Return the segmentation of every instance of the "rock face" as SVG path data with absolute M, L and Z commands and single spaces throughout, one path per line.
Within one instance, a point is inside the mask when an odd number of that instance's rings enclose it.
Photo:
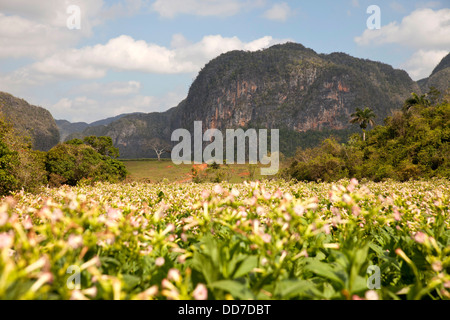
M 405 71 L 397 70 L 386 64 L 355 58 L 343 53 L 319 54 L 299 44 L 290 43 L 255 52 L 234 51 L 221 55 L 207 64 L 201 71 L 189 90 L 188 97 L 176 107 L 164 113 L 156 114 L 127 116 L 104 127 L 88 128 L 83 132 L 83 136 L 91 134 L 111 136 L 120 150 L 121 156 L 126 158 L 155 156 L 152 152 L 145 147 L 151 139 L 156 137 L 169 141 L 172 130 L 186 128 L 192 132 L 194 121 L 202 121 L 204 130 L 214 128 L 222 130 L 236 128 L 257 128 L 278 129 L 294 133 L 313 133 L 323 130 L 345 131 L 356 127 L 349 124 L 350 115 L 358 107 L 369 106 L 376 112 L 378 124 L 395 109 L 399 109 L 410 93 L 420 91 L 418 84 L 412 80 Z
M 396 70 L 387 65 L 366 60 L 357 59 L 341 53 L 336 53 L 329 55 L 320 55 L 298 44 L 287 44 L 273 47 L 267 50 L 252 53 L 244 52 L 233 52 L 225 54 L 212 61 L 202 70 L 192 86 L 184 106 L 180 112 L 180 125 L 187 128 L 196 120 L 202 120 L 207 126 L 220 129 L 252 126 L 268 128 L 285 128 L 300 132 L 311 130 L 320 130 L 324 128 L 341 129 L 349 128 L 348 118 L 358 107 L 369 106 L 373 108 L 380 122 L 392 109 L 396 109 L 412 91 L 417 91 L 418 87 L 404 71 Z
M 31 105 L 24 100 L 15 97 L 7 93 L 0 92 L 0 112 L 8 121 L 12 123 L 19 132 L 31 138 L 34 150 L 48 151 L 59 142 L 59 132 L 54 119 L 50 112 L 44 108 Z
M 422 94 L 428 92 L 430 87 L 434 87 L 440 91 L 440 92 L 445 93 L 450 87 L 450 52 L 446 57 L 445 56 L 438 65 L 433 71 L 430 77 L 417 81 L 422 90 Z

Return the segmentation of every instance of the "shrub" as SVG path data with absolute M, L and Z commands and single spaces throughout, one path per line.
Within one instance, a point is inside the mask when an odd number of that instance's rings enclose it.
M 29 138 L 21 135 L 15 130 L 11 124 L 0 118 L 0 172 L 1 178 L 0 194 L 4 195 L 8 193 L 22 188 L 27 191 L 34 192 L 42 185 L 47 182 L 47 176 L 44 163 L 45 157 L 45 152 L 37 151 L 32 150 L 32 145 Z
M 84 144 L 78 144 L 73 142 L 60 144 L 53 148 L 47 153 L 46 162 L 46 167 L 53 184 L 63 183 L 74 186 L 82 179 L 91 179 L 94 181 L 103 181 L 116 182 L 125 179 L 127 172 L 123 163 L 119 161 L 100 154 L 91 146 Z

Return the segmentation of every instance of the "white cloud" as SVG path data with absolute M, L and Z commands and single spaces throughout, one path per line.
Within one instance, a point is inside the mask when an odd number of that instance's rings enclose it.
M 355 38 L 355 42 L 360 46 L 398 45 L 413 49 L 416 51 L 409 60 L 399 66 L 405 69 L 415 81 L 429 76 L 434 68 L 440 61 L 450 50 L 450 9 L 433 10 L 428 8 L 416 10 L 402 19 L 401 23 L 393 22 L 383 27 L 379 30 L 365 30 L 361 36 Z
M 152 9 L 162 17 L 167 18 L 173 18 L 178 15 L 183 14 L 203 16 L 230 16 L 235 15 L 248 8 L 261 6 L 264 2 L 264 0 L 245 0 L 247 1 L 239 0 L 156 0 L 152 5 Z
M 383 27 L 379 30 L 365 30 L 361 36 L 355 38 L 355 42 L 360 45 L 400 44 L 409 47 L 419 49 L 427 48 L 440 49 L 450 49 L 450 9 L 443 9 L 436 11 L 429 9 L 419 9 L 404 18 L 400 24 L 393 22 Z
M 28 19 L 39 22 L 62 27 L 66 26 L 66 21 L 68 16 L 67 9 L 70 5 L 76 5 L 80 7 L 83 27 L 89 28 L 103 22 L 104 19 L 110 19 L 122 16 L 126 16 L 134 14 L 147 7 L 150 0 L 123 0 L 108 6 L 108 0 L 46 0 L 42 1 L 30 0 L 0 0 L 0 10 L 9 15 L 19 15 Z
M 448 53 L 448 51 L 442 50 L 432 50 L 428 51 L 420 50 L 415 52 L 411 58 L 405 63 L 401 67 L 407 70 L 413 80 L 419 80 L 430 76 L 432 71 Z
M 43 1 L 29 0 L 0 0 L 0 49 L 0 58 L 11 57 L 29 57 L 35 59 L 39 59 L 61 49 L 73 47 L 82 39 L 93 35 L 93 28 L 108 19 L 135 14 L 145 6 L 147 0 L 125 0 L 108 7 L 103 0 L 47 0 Z M 80 7 L 81 19 L 81 25 L 79 30 L 68 30 L 67 21 L 71 14 L 66 12 L 69 5 L 76 5 Z
M 128 81 L 126 82 L 122 82 L 100 83 L 96 82 L 83 84 L 70 90 L 70 93 L 77 94 L 89 95 L 93 95 L 98 96 L 98 95 L 107 96 L 126 96 L 134 94 L 138 94 L 141 88 L 141 83 L 137 81 Z
M 64 119 L 73 122 L 78 122 L 82 121 L 88 123 L 125 113 L 138 112 L 150 113 L 151 112 L 161 112 L 177 105 L 186 96 L 180 91 L 168 93 L 162 97 L 158 97 L 142 95 L 129 96 L 120 98 L 112 96 L 105 99 L 91 98 L 82 95 L 71 98 L 64 97 L 54 104 L 48 107 L 55 119 Z
M 268 36 L 246 43 L 235 37 L 228 38 L 217 35 L 205 36 L 201 41 L 192 44 L 178 34 L 173 42 L 174 48 L 167 48 L 140 40 L 135 40 L 129 36 L 122 36 L 112 39 L 108 43 L 76 49 L 64 50 L 22 69 L 20 72 L 40 76 L 45 75 L 57 78 L 64 78 L 97 79 L 106 76 L 107 70 L 122 71 L 135 71 L 159 74 L 169 74 L 192 73 L 198 72 L 208 61 L 223 53 L 233 50 L 239 50 L 256 51 L 280 43 L 286 42 L 288 40 L 277 40 Z
M 267 19 L 275 21 L 279 21 L 283 22 L 287 20 L 290 16 L 292 14 L 292 10 L 289 5 L 285 2 L 281 2 L 283 3 L 277 3 L 273 5 L 270 9 L 265 12 L 263 16 Z
M 63 47 L 68 47 L 75 44 L 78 41 L 80 33 L 72 32 L 66 28 L 61 28 L 33 21 L 17 16 L 6 16 L 0 12 L 0 48 L 0 58 L 13 57 L 28 57 L 41 58 Z

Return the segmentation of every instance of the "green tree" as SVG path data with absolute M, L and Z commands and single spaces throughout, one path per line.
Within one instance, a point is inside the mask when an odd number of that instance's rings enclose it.
M 413 107 L 416 106 L 430 106 L 431 104 L 430 100 L 427 97 L 427 95 L 422 95 L 420 96 L 413 92 L 412 94 L 411 92 L 411 97 L 406 100 L 403 106 L 403 111 L 407 112 L 408 111 Z
M 2 166 L 4 178 L 7 171 L 14 179 L 7 179 L 2 181 L 8 181 L 8 187 L 2 188 L 5 192 L 17 190 L 22 188 L 27 191 L 34 192 L 41 186 L 47 182 L 47 174 L 45 170 L 44 159 L 45 152 L 32 150 L 31 138 L 19 134 L 13 125 L 0 117 L 0 140 L 2 143 L 1 151 L 3 160 Z
M 13 165 L 17 160 L 17 153 L 10 150 L 6 144 L 0 140 L 0 195 L 5 195 L 14 190 L 18 187 L 18 181 L 13 173 Z
M 112 138 L 108 136 L 99 136 L 101 137 L 93 136 L 88 136 L 83 139 L 83 142 L 88 145 L 95 149 L 96 151 L 102 155 L 109 156 L 107 157 L 114 158 L 118 158 L 119 156 L 119 149 L 113 146 Z M 76 144 L 79 141 L 75 141 Z M 76 139 L 74 140 L 78 140 L 80 139 Z
M 58 186 L 61 184 L 75 185 L 82 180 L 101 181 L 117 182 L 126 178 L 127 172 L 123 163 L 106 155 L 101 154 L 91 146 L 86 144 L 78 144 L 76 140 L 71 142 L 57 145 L 48 152 L 46 156 L 46 168 L 48 173 L 51 186 Z
M 351 117 L 350 123 L 358 123 L 363 131 L 363 141 L 367 140 L 366 139 L 366 134 L 365 129 L 366 129 L 368 125 L 374 126 L 375 122 L 374 123 L 374 118 L 376 118 L 376 116 L 372 109 L 371 109 L 367 107 L 363 110 L 359 109 L 361 108 L 356 108 L 356 112 L 351 115 L 352 119 Z
M 427 97 L 430 103 L 430 105 L 436 105 L 442 102 L 442 94 L 436 87 L 432 86 L 429 88 L 429 92 L 427 93 Z

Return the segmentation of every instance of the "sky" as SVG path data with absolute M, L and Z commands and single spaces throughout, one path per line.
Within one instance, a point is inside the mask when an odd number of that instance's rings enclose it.
M 222 53 L 233 50 L 257 51 L 287 41 L 300 43 L 318 53 L 344 52 L 355 57 L 379 61 L 407 71 L 413 80 L 418 80 L 429 76 L 433 69 L 450 50 L 450 0 L 430 1 L 386 0 L 296 0 L 88 0 L 0 0 L 0 89 L 49 110 L 56 119 L 91 122 L 124 113 L 137 112 L 161 112 L 173 107 L 186 97 L 190 86 L 203 66 Z M 376 12 L 368 9 L 372 4 L 379 7 L 379 26 L 372 27 Z

